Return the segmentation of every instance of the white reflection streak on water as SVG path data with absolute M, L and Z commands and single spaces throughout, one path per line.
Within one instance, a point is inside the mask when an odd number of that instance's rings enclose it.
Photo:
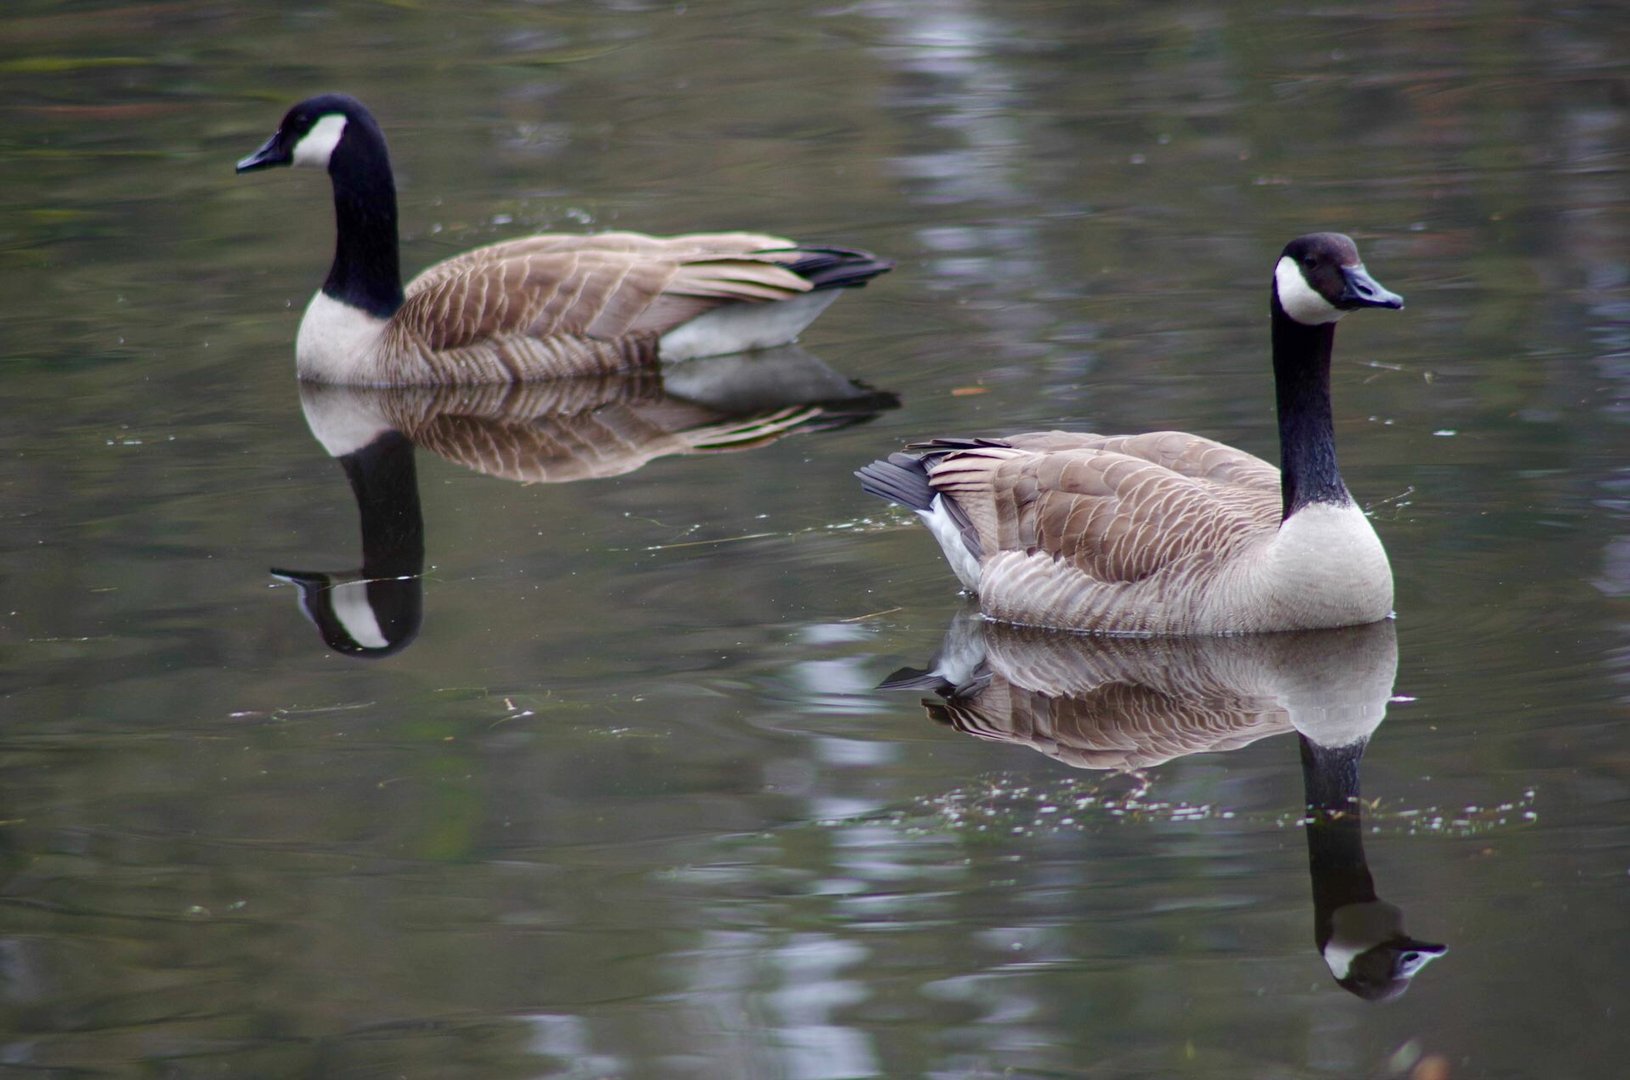
M 870 956 L 867 947 L 826 934 L 799 934 L 773 952 L 771 961 L 781 972 L 785 986 L 767 995 L 769 1005 L 781 1022 L 775 1035 L 784 1057 L 785 1074 L 795 1080 L 826 1080 L 830 1078 L 875 1075 L 880 1071 L 870 1035 L 831 1022 L 834 1010 L 863 1002 L 868 994 L 860 981 L 838 977 L 841 970 L 858 965 Z
M 698 1002 L 707 1019 L 699 1025 L 705 1044 L 710 1046 L 709 1067 L 719 1076 L 735 1075 L 744 1076 L 776 1075 L 768 1066 L 770 1053 L 760 1032 L 762 1025 L 750 993 L 754 985 L 756 964 L 767 946 L 767 935 L 757 932 L 710 930 L 703 935 L 700 946 L 694 951 L 676 954 L 675 959 L 682 961 L 688 974 L 686 1000 Z
M 944 143 L 895 158 L 894 168 L 910 182 L 911 199 L 929 205 L 968 207 L 962 213 L 939 211 L 940 222 L 918 228 L 930 288 L 961 290 L 977 285 L 986 301 L 978 314 L 996 330 L 993 340 L 1005 356 L 1022 364 L 1047 351 L 1042 343 L 1057 314 L 1030 299 L 1038 284 L 1056 280 L 1038 253 L 1042 250 L 1036 220 L 1046 211 L 1041 198 L 1021 182 L 1027 141 L 1016 118 L 1027 115 L 1013 75 L 990 50 L 990 44 L 1011 37 L 1002 23 L 968 5 L 920 0 L 878 0 L 866 10 L 891 26 L 887 41 L 876 50 L 914 82 L 927 84 L 897 103 L 906 116 L 925 117 L 928 128 L 948 133 Z M 1010 218 L 990 220 L 988 214 L 993 208 L 1011 208 Z M 978 222 L 955 222 L 971 212 L 980 216 Z
M 1610 387 L 1599 410 L 1608 422 L 1621 424 L 1630 418 L 1630 293 L 1630 259 L 1626 258 L 1625 236 L 1611 225 L 1622 220 L 1625 198 L 1622 169 L 1607 167 L 1624 138 L 1624 111 L 1585 105 L 1569 111 L 1564 138 L 1559 141 L 1566 155 L 1561 169 L 1564 183 L 1576 190 L 1562 201 L 1565 206 L 1600 208 L 1593 212 L 1576 212 L 1562 217 L 1572 235 L 1568 247 L 1582 259 L 1581 301 L 1592 320 L 1588 330 L 1598 353 L 1592 359 L 1597 373 Z M 1630 596 L 1630 534 L 1622 533 L 1608 541 L 1601 555 L 1602 569 L 1590 582 L 1604 595 L 1616 598 Z M 1630 521 L 1630 471 L 1622 468 L 1610 471 L 1597 484 L 1602 493 L 1593 502 L 1621 522 Z M 1616 682 L 1630 682 L 1630 647 L 1620 645 L 1605 660 Z
M 935 1039 L 946 1055 L 933 1075 L 963 1075 L 967 1070 L 988 1068 L 997 1060 L 1012 1065 L 1020 1054 L 1041 1056 L 1028 1064 L 1039 1068 L 1051 1049 L 1070 1045 L 1068 1034 L 1049 1027 L 1043 997 L 1030 977 L 1039 967 L 1066 962 L 1065 943 L 1056 926 L 1009 925 L 991 929 L 968 928 L 960 954 L 944 957 L 945 965 L 979 970 L 925 981 L 916 990 L 928 1013 L 944 1015 L 937 1003 L 954 1003 L 978 1011 L 971 1021 L 940 1025 Z M 835 864 L 869 887 L 842 900 L 845 925 L 885 932 L 876 949 L 883 954 L 898 930 L 956 916 L 956 898 L 972 883 L 952 837 L 908 837 L 892 826 L 867 825 L 847 827 L 834 834 Z
M 786 677 L 800 712 L 833 715 L 873 716 L 887 714 L 888 708 L 875 692 L 875 676 L 870 667 L 870 653 L 806 659 L 787 664 Z M 801 627 L 796 635 L 799 644 L 809 650 L 869 644 L 873 637 L 865 628 L 855 625 L 812 623 Z
M 817 713 L 851 715 L 875 715 L 883 711 L 875 692 L 875 678 L 869 668 L 866 657 L 855 656 L 801 661 L 791 665 L 789 675 L 802 708 Z
M 866 991 L 860 981 L 838 977 L 840 972 L 868 960 L 868 949 L 828 934 L 799 934 L 775 946 L 764 933 L 716 930 L 707 932 L 699 949 L 681 955 L 688 961 L 687 999 L 699 1002 L 708 1019 L 702 1026 L 712 1048 L 707 1062 L 713 1076 L 771 1076 L 810 1080 L 879 1074 L 878 1059 L 870 1037 L 853 1028 L 833 1023 L 833 1011 L 865 1001 Z M 755 992 L 767 977 L 775 984 L 765 992 Z
M 615 1075 L 626 1067 L 617 1056 L 592 1053 L 589 1026 L 581 1017 L 562 1014 L 536 1014 L 523 1019 L 533 1030 L 530 1048 L 532 1053 L 571 1063 L 564 1070 L 540 1074 L 550 1080 L 576 1080 Z

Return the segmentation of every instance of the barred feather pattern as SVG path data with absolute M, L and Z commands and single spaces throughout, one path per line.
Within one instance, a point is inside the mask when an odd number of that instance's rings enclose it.
M 975 737 L 1026 746 L 1075 768 L 1135 771 L 1190 754 L 1230 751 L 1296 728 L 1324 746 L 1350 745 L 1362 741 L 1384 718 L 1396 671 L 1396 639 L 1393 624 L 1248 637 L 1186 637 L 1145 640 L 1066 634 L 985 622 L 980 627 L 986 654 L 978 679 L 937 699 L 923 701 L 931 716 Z
M 793 405 L 736 416 L 665 394 L 660 376 L 651 372 L 631 375 L 551 380 L 527 384 L 386 388 L 304 386 L 301 393 L 309 413 L 324 406 L 331 415 L 347 409 L 352 415 L 377 417 L 374 427 L 397 431 L 430 452 L 483 474 L 525 483 L 558 483 L 625 475 L 660 457 L 752 449 L 824 421 L 824 408 L 818 404 Z
M 445 413 L 411 433 L 415 442 L 431 452 L 484 474 L 527 483 L 560 483 L 617 476 L 633 472 L 658 457 L 752 449 L 806 425 L 819 413 L 818 407 L 791 408 L 767 415 L 721 420 L 704 408 L 670 399 L 646 402 L 619 402 L 576 414 L 552 414 L 516 423 Z
M 431 267 L 406 284 L 404 305 L 383 324 L 364 356 L 325 356 L 316 347 L 300 357 L 302 378 L 324 382 L 326 371 L 345 370 L 348 383 L 384 386 L 447 385 L 606 375 L 649 369 L 657 364 L 660 335 L 726 303 L 772 303 L 803 295 L 814 286 L 787 267 L 812 254 L 781 237 L 748 233 L 696 234 L 663 238 L 627 232 L 585 236 L 540 235 L 474 249 Z
M 982 611 L 993 618 L 1018 624 L 1133 635 L 1231 633 L 1356 624 L 1383 618 L 1391 611 L 1391 580 L 1379 542 L 1356 507 L 1334 527 L 1352 533 L 1353 577 L 1309 566 L 1306 552 L 1278 561 L 1281 508 L 1279 471 L 1264 460 L 1206 438 L 1173 431 L 1121 437 L 1045 431 L 994 440 L 934 440 L 910 448 L 926 457 L 931 487 L 955 501 L 975 527 L 983 554 L 978 591 Z

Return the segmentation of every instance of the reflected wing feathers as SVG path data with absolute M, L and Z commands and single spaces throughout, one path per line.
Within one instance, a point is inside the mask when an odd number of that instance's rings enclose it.
M 1187 701 L 1170 697 L 1153 688 L 1114 682 L 1074 697 L 1052 697 L 998 678 L 973 697 L 942 701 L 924 700 L 930 716 L 976 737 L 1028 746 L 1075 768 L 1133 770 L 1152 767 L 1191 753 L 1228 751 L 1291 728 L 1288 714 L 1270 700 L 1238 698 Z
M 650 399 L 610 402 L 574 414 L 549 414 L 508 422 L 460 412 L 441 413 L 412 431 L 413 441 L 442 457 L 488 475 L 525 482 L 557 483 L 622 475 L 637 470 L 655 458 L 671 455 L 730 452 L 762 446 L 819 421 L 821 410 L 819 405 L 795 406 L 743 416 L 722 416 L 702 406 L 658 395 Z

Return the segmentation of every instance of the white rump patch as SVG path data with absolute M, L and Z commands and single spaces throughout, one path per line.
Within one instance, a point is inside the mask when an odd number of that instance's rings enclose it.
M 936 494 L 928 510 L 917 511 L 941 547 L 947 560 L 956 576 L 969 591 L 977 593 L 981 577 L 980 564 L 967 547 L 961 530 L 945 505 L 945 495 Z
M 659 355 L 663 361 L 675 361 L 761 349 L 789 343 L 833 302 L 841 290 L 833 288 L 814 291 L 780 301 L 728 303 L 705 313 L 667 332 L 660 338 Z
M 1283 256 L 1276 266 L 1275 275 L 1276 290 L 1282 307 L 1292 319 L 1305 325 L 1321 325 L 1335 322 L 1347 313 L 1333 305 L 1308 284 L 1295 260 L 1288 256 Z
M 322 116 L 308 133 L 294 146 L 291 163 L 296 166 L 309 166 L 326 169 L 332 154 L 345 130 L 347 119 L 343 114 L 333 113 Z

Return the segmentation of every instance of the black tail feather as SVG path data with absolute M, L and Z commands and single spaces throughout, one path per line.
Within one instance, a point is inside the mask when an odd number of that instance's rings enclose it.
M 906 666 L 899 668 L 877 685 L 877 690 L 900 690 L 927 691 L 942 695 L 950 693 L 954 689 L 954 685 L 942 675 L 935 671 Z
M 856 471 L 854 475 L 860 479 L 862 490 L 869 494 L 904 506 L 914 510 L 925 511 L 929 509 L 936 494 L 930 485 L 927 470 L 923 461 L 917 457 L 903 453 L 893 453 L 885 460 L 878 460 Z
M 972 450 L 994 447 L 1008 447 L 1012 445 L 1009 441 L 999 438 L 977 437 L 938 437 L 924 441 L 908 444 L 907 449 L 923 453 L 925 459 L 933 461 L 959 451 Z
M 810 282 L 813 289 L 862 287 L 871 279 L 892 269 L 895 263 L 861 250 L 836 247 L 799 247 L 800 256 L 795 261 L 785 264 L 786 268 Z

